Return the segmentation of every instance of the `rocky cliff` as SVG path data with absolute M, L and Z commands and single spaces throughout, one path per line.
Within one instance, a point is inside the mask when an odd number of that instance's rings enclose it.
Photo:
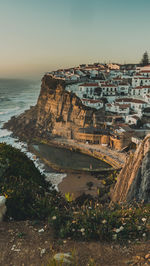
M 41 91 L 38 100 L 37 105 L 28 110 L 22 114 L 18 117 L 14 117 L 4 126 L 14 132 L 14 134 L 22 138 L 29 139 L 33 137 L 40 137 L 49 138 L 52 136 L 60 136 L 69 138 L 73 137 L 75 132 L 80 128 L 78 127 L 84 127 L 93 125 L 94 117 L 94 109 L 89 108 L 84 106 L 81 101 L 76 95 L 65 90 L 65 82 L 61 80 L 53 79 L 50 75 L 45 75 L 42 80 Z
M 112 197 L 112 201 L 120 203 L 121 202 L 131 202 L 135 200 L 135 201 L 140 202 L 146 202 L 150 203 L 150 134 L 148 134 L 145 138 L 139 145 L 136 150 L 134 154 L 130 154 L 130 156 L 126 162 L 118 177 L 118 180 L 115 186 Z

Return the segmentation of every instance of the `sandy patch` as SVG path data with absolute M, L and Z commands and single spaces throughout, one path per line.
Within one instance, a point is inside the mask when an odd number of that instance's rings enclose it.
M 83 193 L 88 194 L 95 196 L 97 196 L 97 191 L 102 185 L 101 186 L 101 181 L 95 178 L 92 174 L 88 173 L 67 173 L 67 175 L 58 186 L 59 191 L 61 192 L 64 197 L 65 193 L 73 193 L 74 197 L 75 198 L 83 194 Z M 89 182 L 92 182 L 93 184 L 92 188 L 89 190 L 87 183 Z

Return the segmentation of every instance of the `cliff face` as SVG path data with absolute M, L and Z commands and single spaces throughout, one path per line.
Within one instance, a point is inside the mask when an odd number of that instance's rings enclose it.
M 55 135 L 69 138 L 73 137 L 74 133 L 80 127 L 90 126 L 93 125 L 93 120 L 94 110 L 84 106 L 79 98 L 75 94 L 67 92 L 65 89 L 65 82 L 61 80 L 52 79 L 49 75 L 45 75 L 42 80 L 41 91 L 38 100 L 37 105 L 19 116 L 18 118 L 13 117 L 5 126 L 14 132 L 14 134 L 20 137 L 29 138 L 37 136 L 40 137 L 50 137 L 51 135 L 55 136 Z
M 144 201 L 149 203 L 150 201 L 150 134 L 148 134 L 138 147 L 135 153 L 130 155 L 129 159 L 128 159 L 120 173 L 118 177 L 118 180 L 116 184 L 113 192 L 112 201 L 120 203 L 121 202 L 131 202 L 135 200 L 136 201 L 140 202 Z

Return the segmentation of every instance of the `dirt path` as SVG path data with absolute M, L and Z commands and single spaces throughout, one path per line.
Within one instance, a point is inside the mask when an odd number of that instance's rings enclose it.
M 34 222 L 28 221 L 21 222 L 4 222 L 0 223 L 0 266 L 8 266 L 12 265 L 19 266 L 34 266 L 47 265 L 50 260 L 56 253 L 61 252 L 74 252 L 78 266 L 87 266 L 91 257 L 94 261 L 93 266 L 97 265 L 99 266 L 103 266 L 107 265 L 111 266 L 136 265 L 150 265 L 150 241 L 145 242 L 141 243 L 125 245 L 121 246 L 118 244 L 111 243 L 89 242 L 73 241 L 69 239 L 62 240 L 54 238 L 53 232 L 47 223 L 35 221 Z

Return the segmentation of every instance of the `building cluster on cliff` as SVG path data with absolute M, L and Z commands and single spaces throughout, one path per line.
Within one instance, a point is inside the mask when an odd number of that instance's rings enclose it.
M 84 105 L 90 108 L 94 108 L 102 114 L 103 120 L 99 115 L 100 127 L 103 124 L 111 133 L 111 138 L 106 137 L 107 143 L 112 147 L 114 146 L 113 141 L 116 143 L 122 139 L 122 143 L 120 149 L 128 144 L 133 136 L 137 136 L 133 132 L 135 128 L 140 128 L 141 125 L 146 129 L 150 128 L 150 65 L 141 67 L 134 65 L 103 64 L 95 63 L 93 64 L 83 64 L 77 67 L 66 69 L 62 69 L 46 73 L 52 77 L 52 78 L 65 80 L 66 85 L 66 90 L 74 93 L 78 96 Z M 85 140 L 96 142 L 95 139 L 96 134 L 91 133 L 91 137 L 89 134 L 79 132 L 78 137 L 82 139 L 86 136 Z M 101 141 L 99 137 L 99 144 Z M 87 138 L 93 138 L 91 140 Z M 102 136 L 101 132 L 99 135 Z M 113 135 L 112 133 L 113 128 Z
M 78 67 L 67 69 L 63 69 L 51 72 L 46 74 L 54 76 L 53 78 L 66 80 L 65 81 L 67 85 L 66 90 L 74 92 L 81 100 L 83 104 L 89 107 L 99 109 L 103 108 L 105 111 L 110 112 L 115 114 L 119 114 L 124 122 L 130 125 L 137 125 L 137 122 L 142 118 L 143 114 L 148 116 L 150 104 L 150 66 L 140 67 L 136 67 L 135 65 L 131 65 L 127 67 L 121 66 L 123 65 L 111 64 L 104 65 L 97 63 L 93 64 L 89 64 L 87 65 L 83 64 Z M 146 124 L 147 128 L 150 124 Z

